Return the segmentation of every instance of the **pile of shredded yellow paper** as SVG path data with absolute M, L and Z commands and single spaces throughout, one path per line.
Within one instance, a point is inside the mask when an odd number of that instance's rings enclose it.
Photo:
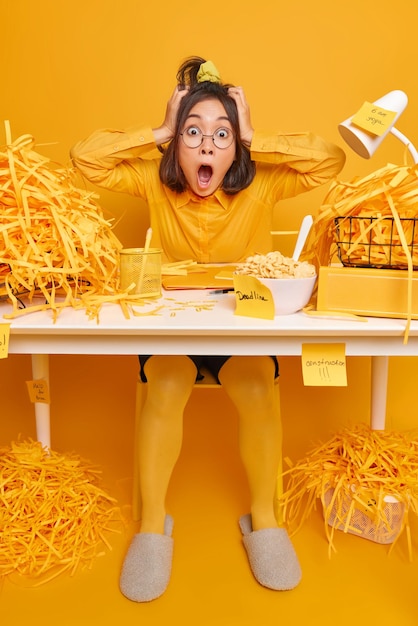
M 315 508 L 318 500 L 322 502 L 325 524 L 325 531 L 329 544 L 329 554 L 334 549 L 334 534 L 337 518 L 339 529 L 361 535 L 353 523 L 358 510 L 364 511 L 372 526 L 389 530 L 392 522 L 388 513 L 387 500 L 389 496 L 403 506 L 403 515 L 394 544 L 405 529 L 407 537 L 409 554 L 412 559 L 412 550 L 408 517 L 409 512 L 418 513 L 418 437 L 416 433 L 407 433 L 372 430 L 368 425 L 360 424 L 350 429 L 346 429 L 336 434 L 327 442 L 313 449 L 301 460 L 293 465 L 290 460 L 286 459 L 290 469 L 285 472 L 287 483 L 282 498 L 283 516 L 292 534 L 296 533 Z
M 65 572 L 72 575 L 80 568 L 91 567 L 94 559 L 104 553 L 104 548 L 111 549 L 107 535 L 112 532 L 118 532 L 122 526 L 122 518 L 115 500 L 100 488 L 99 471 L 75 455 L 65 455 L 43 448 L 37 441 L 13 442 L 10 446 L 0 449 L 0 576 L 18 575 L 20 580 L 32 581 L 34 585 L 41 584 Z
M 329 265 L 336 256 L 336 233 L 335 218 L 361 216 L 359 217 L 393 218 L 396 226 L 394 234 L 376 229 L 376 249 L 379 243 L 388 244 L 390 235 L 395 237 L 393 243 L 400 256 L 399 263 L 412 268 L 411 254 L 407 244 L 407 238 L 412 244 L 417 240 L 416 236 L 406 236 L 400 218 L 411 218 L 418 217 L 418 165 L 407 166 L 388 165 L 361 179 L 356 179 L 351 182 L 333 182 L 314 221 L 303 252 L 303 258 L 319 267 Z M 367 261 L 362 254 L 362 242 L 366 232 L 357 232 L 352 234 L 352 245 L 349 251 L 350 256 L 358 252 L 358 262 Z M 344 221 L 340 221 L 339 228 L 344 229 Z M 375 265 L 379 264 L 378 258 Z
M 93 193 L 77 188 L 72 181 L 75 175 L 72 170 L 54 166 L 49 159 L 34 151 L 34 138 L 28 134 L 12 141 L 9 123 L 5 121 L 6 131 L 6 145 L 0 148 L 0 296 L 12 302 L 14 311 L 7 317 L 14 317 L 29 311 L 51 309 L 55 316 L 63 306 L 83 307 L 91 318 L 96 317 L 103 302 L 114 302 L 125 303 L 138 297 L 118 292 L 119 251 L 123 247 L 112 230 L 111 223 L 105 219 Z M 28 297 L 30 305 L 23 309 L 20 298 L 23 294 Z M 39 295 L 38 304 L 32 300 Z

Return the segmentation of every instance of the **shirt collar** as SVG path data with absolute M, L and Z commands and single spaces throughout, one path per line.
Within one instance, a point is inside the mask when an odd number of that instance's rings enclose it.
M 176 208 L 181 208 L 186 205 L 192 201 L 197 202 L 205 202 L 206 198 L 199 198 L 188 189 L 180 194 L 174 194 L 175 204 Z M 210 197 L 211 199 L 216 198 L 217 202 L 221 205 L 224 210 L 227 210 L 229 207 L 233 197 L 230 195 L 224 194 L 226 193 L 219 189 Z

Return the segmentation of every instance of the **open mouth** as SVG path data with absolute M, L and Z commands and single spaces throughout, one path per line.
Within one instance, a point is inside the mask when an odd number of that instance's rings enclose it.
M 211 180 L 213 172 L 211 166 L 206 165 L 202 165 L 199 169 L 198 172 L 198 176 L 199 184 L 203 187 L 207 187 L 209 184 Z

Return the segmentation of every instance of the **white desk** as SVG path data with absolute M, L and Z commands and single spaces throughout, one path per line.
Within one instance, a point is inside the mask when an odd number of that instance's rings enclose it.
M 273 354 L 280 356 L 301 355 L 303 343 L 337 342 L 345 344 L 346 356 L 372 356 L 372 375 L 371 426 L 377 429 L 385 428 L 388 356 L 418 356 L 418 321 L 412 321 L 408 343 L 404 343 L 405 320 L 370 318 L 363 322 L 345 319 L 312 317 L 301 313 L 290 316 L 280 316 L 271 321 L 234 315 L 235 303 L 233 294 L 214 295 L 208 291 L 177 291 L 165 293 L 161 299 L 134 309 L 141 315 L 126 319 L 118 305 L 103 305 L 98 320 L 89 320 L 83 310 L 63 309 L 54 324 L 51 312 L 30 313 L 12 320 L 8 353 L 32 355 L 33 379 L 48 378 L 48 354 L 128 355 L 149 354 L 262 355 Z M 38 439 L 49 447 L 49 405 L 35 403 Z M 0 322 L 7 322 L 2 315 L 11 310 L 10 305 L 3 303 L 0 307 Z

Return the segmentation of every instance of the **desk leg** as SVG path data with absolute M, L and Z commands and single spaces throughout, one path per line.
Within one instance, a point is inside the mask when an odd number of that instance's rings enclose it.
M 389 357 L 385 356 L 375 356 L 371 358 L 371 428 L 374 430 L 385 430 L 387 398 L 388 376 L 388 371 Z
M 36 433 L 37 439 L 42 445 L 44 447 L 50 448 L 51 444 L 50 427 L 50 404 L 35 402 Z M 48 355 L 32 355 L 32 372 L 33 380 L 38 380 L 42 379 L 46 380 L 49 387 L 49 359 Z

